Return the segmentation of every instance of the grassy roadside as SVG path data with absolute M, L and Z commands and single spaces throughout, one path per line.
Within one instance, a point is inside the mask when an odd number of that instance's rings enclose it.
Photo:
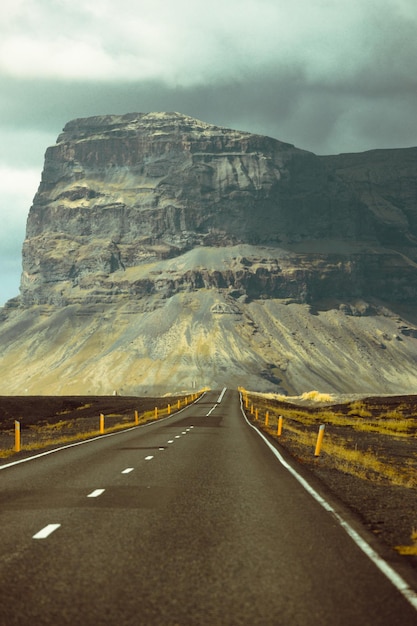
M 410 541 L 408 545 L 392 545 L 401 555 L 417 556 L 417 521 L 415 512 L 410 514 L 410 503 L 415 502 L 417 485 L 417 396 L 369 398 L 333 405 L 331 397 L 312 392 L 301 397 L 299 403 L 293 400 L 287 401 L 282 397 L 255 393 L 240 389 L 247 418 L 278 442 L 299 462 L 315 473 L 324 481 L 328 480 L 336 489 L 344 492 L 348 500 L 352 500 L 348 486 L 351 480 L 356 479 L 354 499 L 355 507 L 361 509 L 368 521 L 384 518 L 384 513 L 396 506 L 398 525 L 403 527 L 407 517 L 408 529 L 407 534 L 402 533 L 402 542 Z M 381 500 L 378 514 L 373 512 L 371 502 L 376 488 L 380 494 L 383 490 L 388 500 Z M 325 433 L 319 456 L 314 455 L 320 424 L 325 424 Z M 282 415 L 282 435 L 278 436 L 278 420 Z M 398 502 L 393 502 L 395 487 L 398 491 Z M 391 531 L 394 522 L 390 519 Z
M 391 484 L 413 488 L 417 487 L 417 460 L 416 455 L 400 465 L 395 460 L 390 452 L 394 446 L 394 441 L 400 438 L 409 439 L 416 438 L 417 430 L 417 418 L 410 414 L 410 408 L 405 405 L 375 413 L 369 409 L 366 401 L 353 402 L 333 407 L 319 408 L 303 407 L 264 397 L 260 394 L 255 395 L 243 391 L 244 400 L 248 398 L 246 410 L 247 415 L 272 437 L 278 439 L 283 446 L 296 450 L 299 458 L 304 461 L 311 460 L 317 437 L 319 425 L 325 423 L 326 431 L 320 455 L 325 462 L 343 471 L 366 480 L 379 481 L 387 481 Z M 379 435 L 381 439 L 378 448 L 366 446 L 370 443 L 365 434 Z M 277 437 L 278 417 L 283 416 L 283 429 L 281 437 Z M 258 409 L 258 420 L 250 410 L 252 406 Z M 269 413 L 268 424 L 264 424 L 267 411 Z
M 100 436 L 100 420 L 96 405 L 84 403 L 78 406 L 60 410 L 48 418 L 35 420 L 31 423 L 26 423 L 22 420 L 23 427 L 21 439 L 22 444 L 20 453 L 15 450 L 15 431 L 11 428 L 1 431 L 0 442 L 0 459 L 7 459 L 23 453 L 34 452 L 56 446 L 60 446 Z M 154 421 L 174 413 L 197 399 L 204 391 L 186 396 L 178 396 L 169 399 L 169 404 L 165 398 L 156 398 L 146 402 L 153 407 L 139 413 L 131 408 L 123 408 L 123 398 L 120 398 L 120 411 L 106 412 L 104 416 L 104 434 L 115 432 Z M 143 399 L 138 399 L 137 406 L 143 405 Z M 92 414 L 88 416 L 78 416 L 87 413 Z

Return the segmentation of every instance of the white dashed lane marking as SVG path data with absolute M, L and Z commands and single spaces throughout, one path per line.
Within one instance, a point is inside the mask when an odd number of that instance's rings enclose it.
M 34 535 L 33 534 L 33 539 L 45 539 L 51 535 L 54 531 L 60 528 L 61 524 L 49 524 L 46 526 Z M 104 493 L 105 489 L 96 489 L 87 495 L 87 497 L 92 498 L 96 498 Z M 133 467 L 125 468 L 121 473 L 124 474 L 128 474 L 135 470 Z M 195 426 L 191 426 L 181 433 L 183 435 L 187 434 Z M 145 461 L 149 461 L 154 458 L 153 454 L 145 457 Z M 168 440 L 168 444 L 174 443 L 174 439 L 170 439 L 172 440 Z M 158 450 L 162 451 L 166 448 L 160 446 Z M 175 439 L 181 438 L 181 435 L 176 435 Z M 215 408 L 214 406 L 212 410 Z
M 92 498 L 98 497 L 98 496 L 102 495 L 102 493 L 106 490 L 104 489 L 97 489 L 87 495 L 87 497 Z
M 222 400 L 225 393 L 227 389 L 225 386 L 222 391 L 218 398 L 217 403 L 221 403 Z
M 47 538 L 47 537 L 61 526 L 61 524 L 49 524 L 33 536 L 33 539 L 43 539 Z

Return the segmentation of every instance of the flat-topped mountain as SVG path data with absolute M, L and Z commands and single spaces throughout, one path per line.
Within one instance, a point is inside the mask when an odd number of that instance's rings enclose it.
M 417 354 L 415 332 L 410 311 L 417 302 L 417 148 L 320 157 L 275 139 L 210 125 L 178 113 L 134 113 L 78 119 L 68 123 L 54 146 L 47 148 L 41 182 L 28 216 L 20 296 L 3 307 L 0 338 L 4 356 L 0 357 L 0 393 L 100 393 L 116 389 L 131 393 L 227 383 L 294 392 L 314 388 L 339 391 L 404 392 L 417 383 L 413 364 Z M 360 378 L 358 360 L 360 354 L 365 356 Z

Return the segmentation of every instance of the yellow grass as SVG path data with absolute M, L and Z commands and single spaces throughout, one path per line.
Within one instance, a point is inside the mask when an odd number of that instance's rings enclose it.
M 412 545 L 398 546 L 394 548 L 402 555 L 417 556 L 417 529 L 414 528 L 411 534 L 411 537 Z
M 51 423 L 46 423 L 29 426 L 30 430 L 36 433 L 40 433 L 44 434 L 49 433 L 58 432 L 65 429 L 72 429 L 75 423 L 70 420 L 60 420 L 59 422 Z
M 64 430 L 75 430 L 77 427 L 77 421 L 63 420 L 53 423 L 41 423 L 29 427 L 29 437 L 31 441 L 24 443 L 25 434 L 22 435 L 22 444 L 21 449 L 26 452 L 34 451 L 53 446 L 59 446 L 99 436 L 99 417 L 97 417 L 97 429 L 81 432 L 74 432 L 59 436 L 59 433 Z M 128 416 L 120 414 L 114 413 L 105 415 L 105 434 L 130 428 L 136 425 L 132 415 Z M 15 454 L 14 445 L 14 431 L 9 431 L 10 437 L 10 447 L 5 449 L 0 450 L 0 458 L 8 458 Z M 155 409 L 141 413 L 138 417 L 138 425 L 142 425 L 150 421 L 155 420 Z M 158 419 L 168 415 L 168 405 L 162 407 L 158 407 Z M 174 414 L 178 409 L 178 403 L 171 404 L 171 413 Z M 185 401 L 184 397 L 179 397 L 180 404 L 180 408 L 185 407 Z M 196 393 L 195 397 L 199 396 L 207 389 L 203 389 Z M 192 401 L 189 396 L 187 404 L 191 404 Z M 119 423 L 114 424 L 114 420 L 120 420 Z M 64 414 L 64 411 L 59 414 Z
M 349 413 L 351 415 L 356 415 L 360 417 L 366 418 L 367 417 L 372 417 L 372 413 L 368 410 L 366 408 L 363 403 L 363 402 L 358 401 L 356 402 L 351 403 L 351 407 Z
M 74 410 L 81 410 L 92 407 L 91 403 L 88 403 L 75 408 L 77 409 Z M 59 412 L 58 411 L 58 415 L 62 415 L 67 414 L 73 411 L 73 409 L 65 409 Z
M 299 397 L 303 400 L 309 400 L 311 401 L 320 403 L 325 402 L 332 402 L 334 398 L 331 394 L 323 393 L 314 390 L 307 392 L 304 393 Z
M 37 427 L 37 431 L 38 439 L 29 443 L 22 442 L 22 451 L 28 452 L 40 450 L 52 446 L 60 446 L 96 437 L 100 435 L 99 429 L 86 431 L 82 433 L 67 434 L 67 435 L 51 437 L 51 425 L 47 425 L 45 429 L 42 427 Z M 122 430 L 135 425 L 133 421 L 129 423 L 124 423 L 105 428 L 105 433 L 116 432 L 114 431 Z M 4 450 L 0 450 L 0 458 L 7 458 L 15 454 L 14 446 Z M 145 423 L 148 420 L 139 420 L 139 424 Z
M 329 466 L 362 479 L 378 482 L 383 481 L 406 487 L 417 487 L 417 478 L 413 459 L 399 466 L 390 459 L 371 450 L 359 450 L 353 441 L 337 435 L 337 426 L 350 427 L 352 431 L 376 433 L 388 437 L 415 437 L 417 430 L 417 419 L 413 417 L 405 418 L 400 406 L 395 410 L 385 412 L 375 418 L 362 402 L 351 403 L 347 414 L 337 413 L 328 408 L 312 412 L 301 407 L 287 403 L 283 406 L 277 406 L 267 394 L 249 394 L 245 391 L 249 398 L 249 406 L 253 403 L 254 407 L 258 407 L 259 425 L 267 430 L 270 435 L 276 436 L 279 415 L 283 416 L 283 434 L 280 443 L 295 445 L 299 455 L 311 460 L 317 438 L 319 424 L 323 423 L 331 427 L 331 432 L 326 429 L 321 452 L 321 463 L 325 458 L 325 463 Z M 316 392 L 307 392 L 303 398 L 323 398 L 323 394 Z M 264 423 L 266 410 L 269 412 L 269 425 L 265 428 Z
M 7 458 L 11 456 L 15 453 L 13 448 L 7 448 L 9 449 L 0 450 L 0 458 Z
M 244 394 L 249 394 L 255 397 L 257 396 L 265 399 L 276 400 L 280 402 L 297 402 L 297 400 L 314 402 L 317 403 L 323 403 L 334 402 L 335 400 L 334 396 L 330 394 L 320 392 L 316 390 L 309 391 L 297 396 L 288 396 L 280 394 L 272 393 L 262 393 L 250 392 L 241 387 L 237 387 L 239 391 Z

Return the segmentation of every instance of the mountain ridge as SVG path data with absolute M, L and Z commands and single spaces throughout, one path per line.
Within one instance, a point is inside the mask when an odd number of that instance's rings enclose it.
M 47 148 L 41 182 L 29 213 L 22 257 L 21 295 L 1 309 L 0 340 L 2 347 L 0 393 L 47 390 L 54 393 L 107 393 L 113 388 L 151 393 L 167 384 L 188 389 L 197 383 L 212 385 L 221 381 L 293 393 L 321 386 L 321 391 L 364 389 L 377 393 L 388 389 L 409 391 L 416 382 L 413 371 L 417 350 L 412 314 L 417 298 L 417 148 L 321 156 L 271 138 L 211 125 L 178 113 L 133 113 L 76 119 L 67 123 L 54 146 Z M 358 353 L 366 354 L 366 365 L 356 383 Z M 26 362 L 27 377 L 18 371 L 18 362 Z M 332 370 L 332 357 L 337 365 L 339 381 Z M 329 337 L 340 331 L 340 345 Z M 138 375 L 125 374 L 134 365 Z M 322 358 L 312 346 L 320 346 Z

